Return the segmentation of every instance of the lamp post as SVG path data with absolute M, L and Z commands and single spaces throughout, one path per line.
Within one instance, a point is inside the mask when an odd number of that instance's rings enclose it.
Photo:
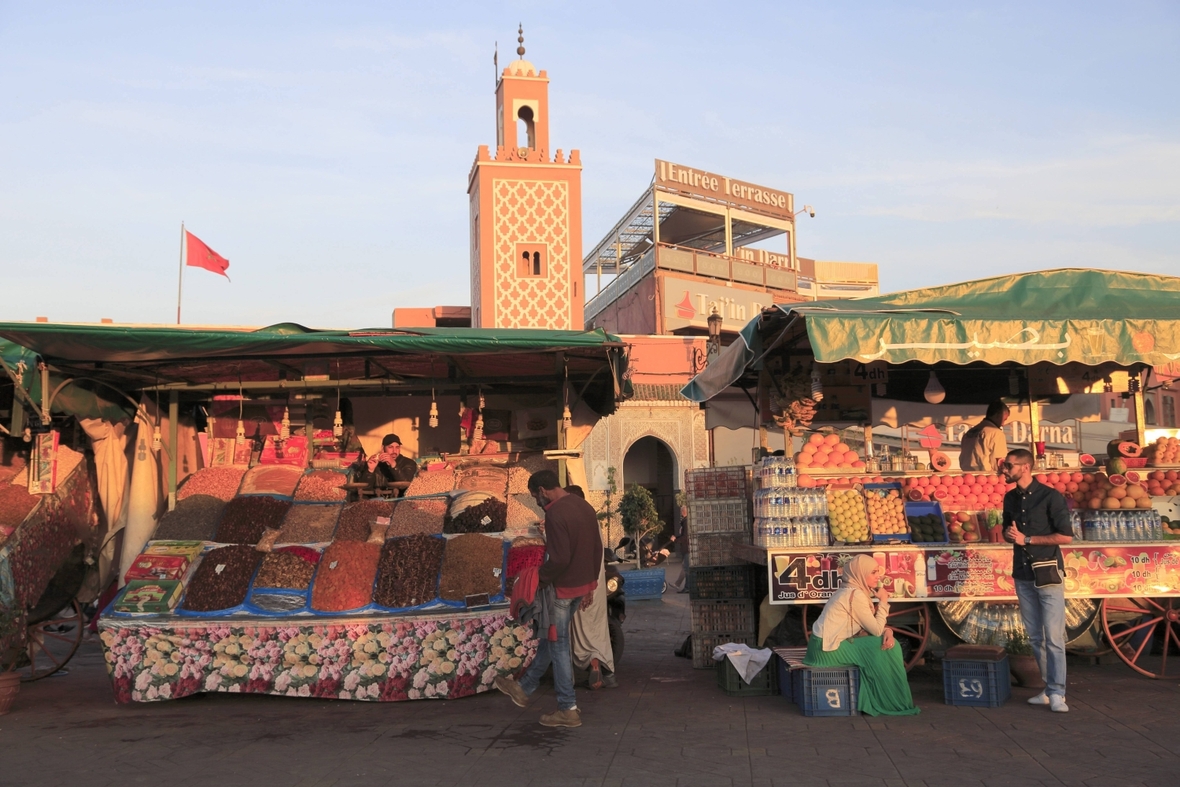
M 710 363 L 720 352 L 721 347 L 720 338 L 723 319 L 715 306 L 707 320 L 709 340 L 708 338 L 707 357 L 706 364 Z

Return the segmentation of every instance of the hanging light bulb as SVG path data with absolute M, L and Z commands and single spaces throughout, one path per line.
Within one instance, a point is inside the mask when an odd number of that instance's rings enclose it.
M 429 416 L 429 426 L 436 429 L 439 425 L 439 414 L 437 402 L 432 399 Z
M 929 380 L 924 392 L 924 397 L 927 402 L 931 404 L 939 404 L 944 401 L 947 392 L 938 379 L 934 371 L 931 371 Z
M 478 416 L 475 424 L 473 436 L 473 440 L 482 440 L 484 431 L 484 421 L 482 411 Z
M 290 437 L 290 425 L 289 408 L 285 407 L 283 417 L 280 426 L 280 430 L 279 439 L 285 441 Z
M 1113 382 L 1110 376 L 1104 378 L 1103 385 L 1103 391 L 1106 393 L 1113 393 Z
M 811 376 L 811 398 L 816 402 L 821 402 L 824 397 L 821 378 L 818 369 L 813 368 Z
M 154 426 L 152 448 L 153 452 L 159 452 L 162 447 L 162 437 L 160 425 L 157 422 Z
M 344 430 L 341 411 L 338 408 L 335 412 L 332 431 L 334 436 L 338 438 L 342 436 Z
M 563 408 L 562 424 L 563 430 L 568 430 L 572 428 L 572 418 L 571 411 L 568 405 Z
M 236 432 L 236 441 L 238 445 L 244 444 L 246 439 L 245 434 L 244 421 L 238 418 Z

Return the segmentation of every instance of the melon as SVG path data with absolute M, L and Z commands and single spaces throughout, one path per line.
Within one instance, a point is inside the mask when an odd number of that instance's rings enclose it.
M 1132 458 L 1139 457 L 1143 451 L 1138 444 L 1128 441 L 1113 440 L 1107 445 L 1107 454 L 1111 457 L 1123 457 Z
M 1112 457 L 1107 464 L 1107 470 L 1112 476 L 1117 474 L 1120 475 L 1125 474 L 1127 470 L 1126 462 L 1122 458 L 1116 457 Z
M 931 451 L 931 468 L 936 472 L 945 472 L 950 466 L 950 459 L 946 454 L 936 451 Z

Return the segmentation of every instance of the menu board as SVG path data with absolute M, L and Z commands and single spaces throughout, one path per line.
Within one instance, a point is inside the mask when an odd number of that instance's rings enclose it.
M 885 570 L 884 585 L 891 591 L 892 600 L 952 600 L 1015 601 L 1015 586 L 1011 575 L 1013 550 L 1009 544 L 922 546 L 905 545 L 824 550 L 790 549 L 770 549 L 767 553 L 771 604 L 824 603 L 840 586 L 840 568 L 857 554 L 870 554 Z M 1065 596 L 1086 598 L 1180 596 L 1180 542 L 1151 542 L 1119 544 L 1080 541 L 1063 547 Z

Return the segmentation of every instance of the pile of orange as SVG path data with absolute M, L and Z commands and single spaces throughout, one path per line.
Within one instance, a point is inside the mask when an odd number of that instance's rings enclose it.
M 1160 437 L 1152 444 L 1147 447 L 1144 453 L 1148 458 L 1148 465 L 1173 465 L 1180 464 L 1180 439 L 1173 437 Z
M 892 535 L 909 533 L 904 508 L 904 501 L 897 490 L 890 490 L 885 494 L 870 493 L 866 495 L 868 507 L 868 519 L 872 532 L 876 535 Z
M 796 467 L 820 470 L 838 470 L 861 471 L 866 466 L 861 456 L 840 440 L 839 434 L 824 435 L 813 433 L 801 450 L 795 457 Z

